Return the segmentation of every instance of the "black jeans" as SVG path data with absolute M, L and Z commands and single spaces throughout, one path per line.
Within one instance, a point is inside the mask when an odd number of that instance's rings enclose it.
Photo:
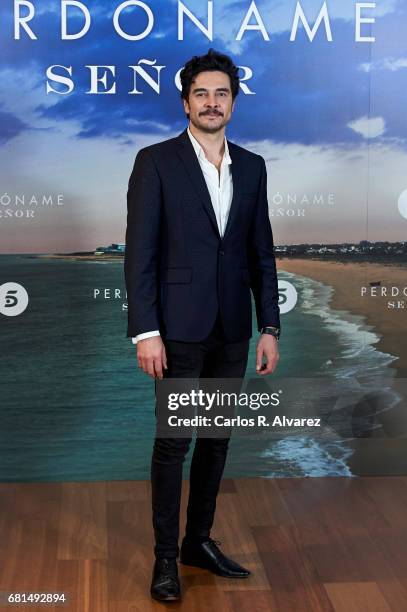
M 156 557 L 178 557 L 179 519 L 183 463 L 191 442 L 191 438 L 161 438 L 155 437 L 151 466 L 152 506 L 155 541 L 154 553 Z M 201 342 L 193 343 L 163 340 L 166 350 L 168 368 L 165 372 L 165 377 L 192 378 L 243 378 L 246 370 L 249 346 L 249 340 L 229 343 L 225 340 L 219 315 L 213 329 L 207 339 Z M 190 488 L 187 513 L 186 535 L 193 537 L 209 536 L 213 524 L 217 497 L 228 450 L 229 438 L 204 438 L 200 437 L 196 439 L 190 470 Z

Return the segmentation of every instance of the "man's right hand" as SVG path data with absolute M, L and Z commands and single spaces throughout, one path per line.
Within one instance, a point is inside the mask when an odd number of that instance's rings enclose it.
M 137 358 L 139 367 L 147 374 L 154 378 L 163 379 L 163 368 L 167 369 L 167 360 L 165 348 L 161 336 L 155 336 L 150 338 L 146 338 L 138 341 L 136 346 L 137 350 Z

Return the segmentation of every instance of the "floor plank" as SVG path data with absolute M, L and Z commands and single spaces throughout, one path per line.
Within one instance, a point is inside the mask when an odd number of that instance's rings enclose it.
M 224 479 L 220 488 L 212 537 L 221 541 L 220 547 L 223 552 L 251 570 L 251 577 L 243 580 L 228 580 L 201 569 L 179 565 L 183 597 L 182 601 L 171 605 L 171 609 L 198 612 L 216 607 L 228 612 L 247 610 L 255 612 L 404 612 L 407 608 L 407 476 L 367 477 L 341 478 L 264 479 L 258 478 Z M 155 612 L 163 609 L 163 605 L 152 600 L 149 593 L 154 556 L 154 544 L 151 513 L 151 485 L 149 481 L 117 481 L 89 483 L 0 483 L 0 591 L 64 592 L 70 600 L 64 607 L 47 606 L 48 610 L 64 610 L 68 612 Z M 181 501 L 180 542 L 184 532 L 189 484 L 184 481 Z M 44 611 L 44 606 L 30 606 L 31 610 Z M 13 610 L 27 610 L 26 606 L 18 605 Z

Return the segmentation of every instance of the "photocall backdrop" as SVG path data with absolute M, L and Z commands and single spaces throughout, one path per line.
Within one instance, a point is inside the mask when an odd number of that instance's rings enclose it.
M 178 1 L 78 2 L 4 0 L 0 7 L 0 334 L 2 351 L 0 481 L 148 479 L 154 428 L 154 382 L 138 369 L 134 347 L 126 336 L 127 308 L 123 269 L 127 184 L 138 149 L 178 135 L 188 125 L 180 98 L 179 72 L 191 56 L 205 54 L 210 47 L 230 55 L 240 69 L 241 85 L 236 107 L 226 131 L 227 138 L 265 157 L 267 167 L 269 206 L 277 257 L 282 328 L 278 369 L 263 385 L 278 385 L 289 380 L 305 416 L 311 399 L 314 412 L 318 404 L 301 381 L 316 381 L 329 391 L 322 427 L 280 429 L 252 439 L 232 438 L 225 476 L 347 476 L 406 473 L 406 400 L 407 344 L 406 340 L 407 120 L 407 6 L 404 0 L 369 2 L 326 0 L 235 2 Z M 254 318 L 247 379 L 255 379 L 256 322 Z

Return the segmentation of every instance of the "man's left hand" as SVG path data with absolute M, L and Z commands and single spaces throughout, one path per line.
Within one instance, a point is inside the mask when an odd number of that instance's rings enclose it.
M 270 334 L 262 334 L 258 342 L 256 352 L 256 372 L 260 375 L 265 375 L 273 372 L 277 365 L 279 359 L 278 342 L 276 338 Z M 264 369 L 262 369 L 263 359 L 264 355 L 266 362 Z

